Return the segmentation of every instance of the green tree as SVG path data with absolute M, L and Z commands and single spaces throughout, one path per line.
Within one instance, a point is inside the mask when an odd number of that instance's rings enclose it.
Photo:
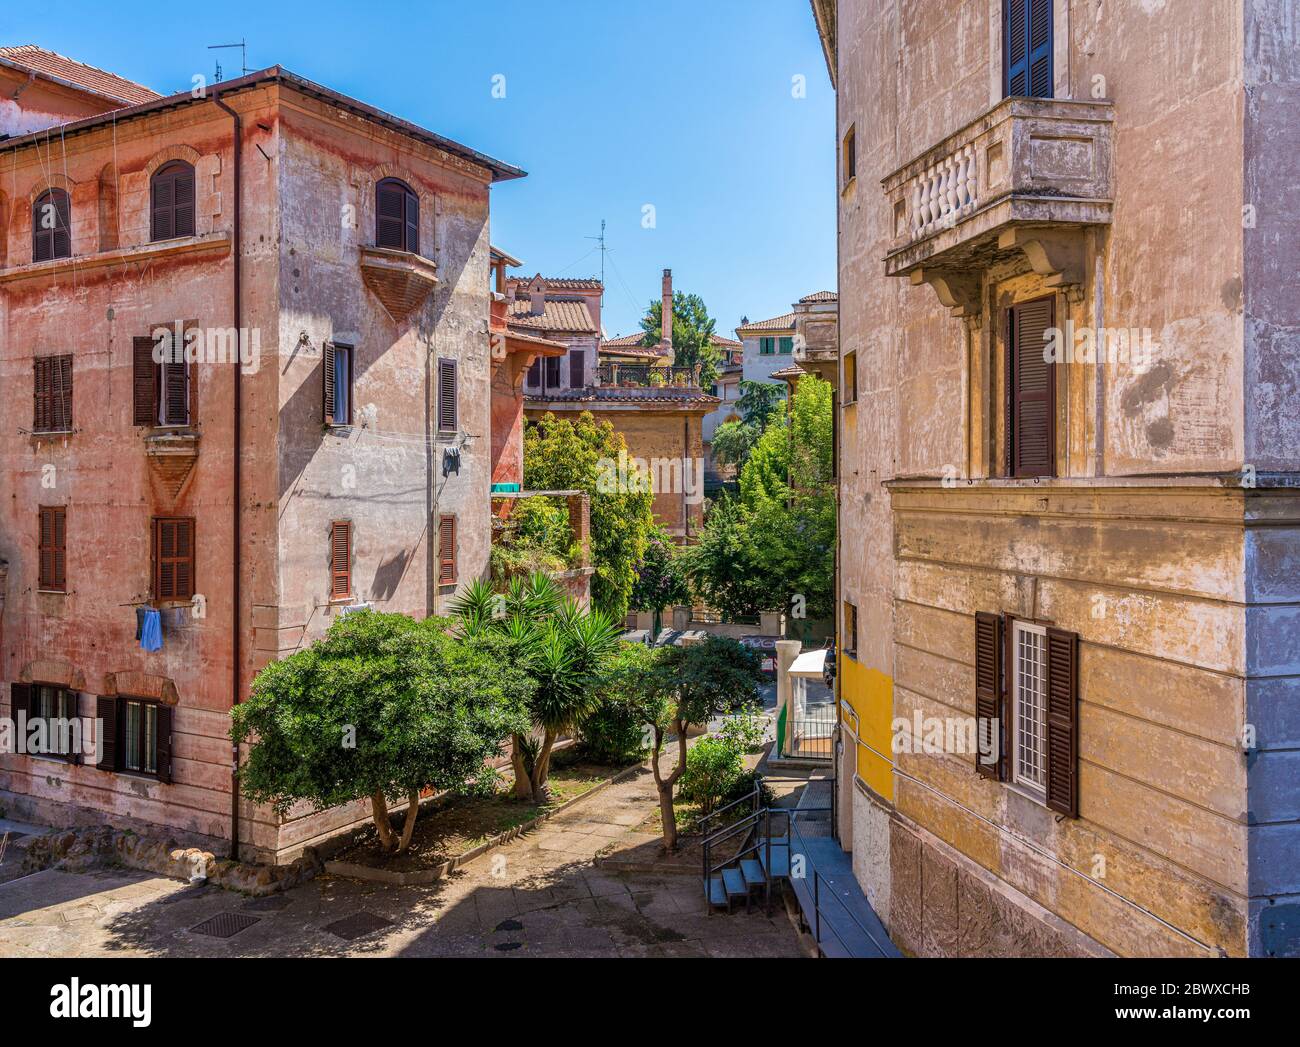
M 673 296 L 673 319 L 672 328 L 675 365 L 683 367 L 701 366 L 701 385 L 707 389 L 716 381 L 720 354 L 713 341 L 716 323 L 709 315 L 703 299 L 699 295 L 676 291 Z M 645 334 L 643 344 L 651 347 L 659 345 L 662 340 L 662 300 L 653 301 L 639 324 Z
M 636 579 L 630 599 L 631 609 L 645 611 L 660 611 L 665 607 L 688 603 L 691 598 L 691 591 L 685 567 L 685 558 L 662 526 L 656 524 L 649 536 L 645 552 L 635 567 Z
M 827 617 L 833 614 L 835 507 L 832 468 L 832 391 L 829 384 L 811 375 L 801 378 L 785 418 L 772 421 L 753 447 L 739 477 L 740 498 L 715 502 L 697 546 L 691 551 L 689 569 L 694 587 L 710 605 L 727 615 L 753 615 L 765 610 L 786 607 L 798 596 L 809 617 Z
M 712 443 L 712 451 L 715 459 L 723 464 L 743 466 L 757 443 L 773 422 L 781 420 L 786 395 L 784 386 L 764 382 L 742 381 L 740 385 L 741 394 L 736 404 L 741 414 L 741 420 L 723 423 L 715 431 Z
M 524 474 L 526 487 L 535 490 L 585 490 L 591 497 L 591 546 L 595 572 L 592 581 L 592 605 L 617 621 L 626 616 L 635 576 L 634 566 L 642 556 L 654 522 L 652 510 L 653 496 L 647 476 L 641 483 L 610 485 L 600 481 L 626 457 L 626 440 L 607 422 L 597 423 L 590 412 L 583 412 L 576 422 L 549 414 L 527 427 L 524 443 Z
M 601 611 L 586 611 L 565 596 L 553 580 L 540 572 L 525 580 L 516 576 L 502 595 L 478 579 L 458 596 L 451 607 L 465 636 L 476 638 L 496 637 L 507 651 L 510 663 L 527 676 L 531 685 L 527 709 L 532 728 L 542 736 L 534 745 L 526 724 L 512 735 L 512 763 L 515 774 L 515 797 L 541 803 L 550 801 L 549 774 L 551 754 L 558 736 L 572 731 L 598 707 L 604 676 L 620 645 L 621 627 Z
M 642 711 L 652 730 L 652 767 L 659 799 L 664 851 L 670 853 L 676 852 L 678 839 L 673 800 L 674 788 L 687 767 L 687 730 L 692 725 L 706 725 L 712 717 L 754 700 L 761 677 L 759 655 L 732 639 L 711 636 L 698 645 L 657 647 L 654 656 L 636 669 L 636 677 L 630 684 L 642 697 Z M 664 747 L 669 738 L 676 738 L 677 754 L 675 767 L 666 774 L 660 762 Z
M 712 454 L 715 461 L 722 465 L 743 466 L 761 433 L 756 427 L 740 420 L 732 420 L 720 424 L 714 431 L 711 443 Z
M 416 622 L 402 615 L 360 611 L 338 618 L 324 638 L 288 658 L 268 664 L 254 680 L 249 699 L 232 710 L 232 741 L 249 745 L 248 757 L 239 772 L 241 792 L 255 802 L 268 803 L 281 812 L 303 800 L 322 810 L 368 796 L 380 842 L 385 849 L 402 854 L 410 844 L 422 788 L 465 790 L 492 780 L 490 764 L 505 737 L 525 727 L 533 682 L 506 660 L 497 637 L 452 637 L 442 618 Z M 404 797 L 410 802 L 400 838 L 393 832 L 388 805 Z

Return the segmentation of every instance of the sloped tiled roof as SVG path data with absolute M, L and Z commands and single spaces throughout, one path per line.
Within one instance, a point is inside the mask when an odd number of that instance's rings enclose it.
M 597 291 L 603 290 L 603 285 L 598 278 L 555 278 L 543 277 L 548 289 L 561 290 L 574 290 Z M 508 277 L 507 286 L 512 288 L 517 285 L 527 286 L 534 278 Z
M 805 296 L 799 300 L 799 304 L 803 304 L 838 301 L 838 296 L 837 292 L 831 291 L 819 291 L 812 294 Z
M 753 332 L 792 330 L 795 324 L 795 314 L 791 312 L 778 317 L 750 323 L 736 329 L 737 333 L 742 335 Z
M 131 105 L 139 104 L 157 99 L 163 96 L 146 87 L 105 71 L 74 60 L 31 44 L 0 47 L 0 60 L 47 77 L 58 79 L 89 93 L 111 100 Z
M 804 368 L 795 363 L 784 368 L 774 371 L 769 374 L 768 378 L 784 381 L 789 379 L 802 377 L 807 373 Z
M 546 300 L 544 312 L 540 315 L 532 315 L 530 299 L 510 299 L 509 325 L 538 330 L 583 333 L 597 333 L 597 328 L 585 303 L 577 300 Z
M 644 346 L 644 331 L 632 334 L 604 339 L 602 347 L 613 349 L 640 348 L 653 349 L 654 347 Z
M 627 388 L 603 386 L 542 393 L 525 393 L 526 399 L 547 402 L 611 402 L 685 404 L 711 404 L 722 403 L 721 399 L 696 389 L 663 387 L 647 388 Z

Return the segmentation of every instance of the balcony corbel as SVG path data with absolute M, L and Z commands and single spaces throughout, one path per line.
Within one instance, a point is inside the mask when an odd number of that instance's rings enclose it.
M 1001 250 L 1019 249 L 1029 262 L 1034 272 L 1044 277 L 1044 286 L 1064 290 L 1071 299 L 1082 294 L 1085 272 L 1085 245 L 1084 230 L 1080 227 L 1058 229 L 1015 227 L 1002 231 L 998 243 Z
M 949 309 L 954 316 L 974 321 L 977 325 L 982 314 L 981 302 L 982 298 L 981 280 L 978 274 L 951 270 L 920 268 L 912 271 L 909 278 L 914 286 L 924 283 L 931 285 L 942 305 Z

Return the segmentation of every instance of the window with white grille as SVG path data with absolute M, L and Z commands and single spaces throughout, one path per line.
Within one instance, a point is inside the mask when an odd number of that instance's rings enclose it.
M 1012 637 L 1012 703 L 1011 746 L 1013 781 L 1041 795 L 1046 790 L 1047 738 L 1046 710 L 1047 690 L 1047 639 L 1045 627 L 1014 621 Z

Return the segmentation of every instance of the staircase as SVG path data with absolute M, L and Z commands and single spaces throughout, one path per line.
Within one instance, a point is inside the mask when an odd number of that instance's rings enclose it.
M 790 873 L 790 842 L 788 820 L 782 828 L 779 817 L 783 812 L 762 806 L 757 788 L 754 793 L 715 811 L 704 820 L 706 826 L 742 805 L 748 805 L 748 813 L 708 834 L 702 842 L 704 890 L 710 913 L 716 909 L 734 910 L 737 902 L 744 901 L 747 912 L 751 910 L 755 896 L 761 894 L 765 906 L 770 912 L 773 886 L 780 887 L 788 881 Z

